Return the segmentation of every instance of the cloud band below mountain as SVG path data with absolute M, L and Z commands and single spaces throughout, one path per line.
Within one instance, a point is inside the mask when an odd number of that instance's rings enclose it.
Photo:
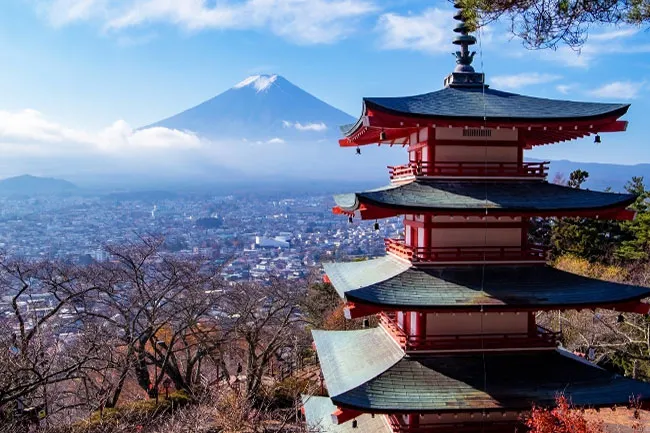
M 283 127 L 287 128 L 291 128 L 295 129 L 299 131 L 314 131 L 318 132 L 327 130 L 327 126 L 324 122 L 311 123 L 307 123 L 303 124 L 299 122 L 292 122 L 284 120 L 283 123 Z

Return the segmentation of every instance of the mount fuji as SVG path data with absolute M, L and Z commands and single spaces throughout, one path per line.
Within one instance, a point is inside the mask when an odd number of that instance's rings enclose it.
M 273 140 L 314 140 L 339 137 L 339 125 L 348 124 L 357 120 L 348 114 L 326 103 L 298 87 L 279 75 L 256 75 L 247 78 L 226 91 L 194 107 L 148 126 L 190 131 L 209 139 L 261 140 L 265 142 Z
M 247 78 L 226 91 L 194 107 L 141 129 L 160 127 L 194 133 L 204 142 L 201 155 L 197 154 L 192 166 L 197 170 L 217 177 L 221 173 L 238 171 L 237 178 L 258 179 L 289 180 L 295 183 L 305 180 L 334 181 L 346 181 L 387 180 L 386 165 L 402 163 L 406 160 L 406 152 L 384 146 L 363 151 L 363 158 L 356 155 L 353 149 L 341 149 L 336 141 L 341 137 L 339 126 L 357 121 L 354 117 L 328 104 L 298 87 L 279 75 L 256 75 Z

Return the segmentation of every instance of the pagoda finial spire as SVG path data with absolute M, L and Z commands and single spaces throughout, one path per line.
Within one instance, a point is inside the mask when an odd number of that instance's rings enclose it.
M 470 28 L 463 10 L 464 6 L 460 0 L 455 0 L 454 7 L 458 10 L 454 17 L 455 20 L 459 21 L 453 31 L 459 34 L 453 39 L 453 44 L 458 45 L 460 49 L 454 53 L 457 65 L 452 73 L 446 77 L 444 83 L 445 87 L 455 87 L 482 86 L 484 82 L 484 73 L 476 73 L 472 65 L 473 59 L 476 53 L 475 51 L 470 52 L 470 46 L 476 44 L 476 38 L 470 34 Z

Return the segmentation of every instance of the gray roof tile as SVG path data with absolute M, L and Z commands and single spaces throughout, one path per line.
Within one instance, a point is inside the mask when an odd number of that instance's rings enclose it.
M 533 404 L 552 404 L 558 392 L 564 392 L 576 406 L 609 406 L 628 403 L 631 395 L 639 396 L 645 400 L 650 399 L 650 383 L 623 378 L 591 364 L 563 350 L 549 350 L 526 352 L 496 352 L 430 355 L 419 357 L 410 357 L 388 349 L 391 338 L 382 329 L 355 331 L 322 331 L 314 335 L 326 382 L 332 401 L 335 405 L 366 411 L 393 413 L 398 412 L 414 412 L 472 411 L 510 409 L 528 409 Z M 334 372 L 331 365 L 337 366 Z
M 373 328 L 353 332 L 312 330 L 315 345 L 318 352 L 322 372 L 330 394 L 337 394 L 353 388 L 361 384 L 387 369 L 402 358 L 404 353 L 394 340 L 390 339 L 382 328 Z
M 650 288 L 604 281 L 577 275 L 547 266 L 497 266 L 466 266 L 414 267 L 390 256 L 358 262 L 324 264 L 324 269 L 338 293 L 349 301 L 388 307 L 420 308 L 497 307 L 540 307 L 602 305 L 650 297 Z
M 338 206 L 347 211 L 356 211 L 361 201 L 382 207 L 400 210 L 455 211 L 461 210 L 480 213 L 498 213 L 502 211 L 542 212 L 555 211 L 572 211 L 608 209 L 630 205 L 636 198 L 634 195 L 584 190 L 538 181 L 459 181 L 437 180 L 417 180 L 403 185 L 390 185 L 380 188 L 363 192 L 339 195 L 334 197 Z
M 374 97 L 364 98 L 365 105 L 370 108 L 379 107 L 387 111 L 401 114 L 442 118 L 456 118 L 483 119 L 484 115 L 490 120 L 561 120 L 565 119 L 576 120 L 594 119 L 613 115 L 622 116 L 630 107 L 626 104 L 581 102 L 540 98 L 527 96 L 486 88 L 484 94 L 482 88 L 450 88 L 419 95 L 403 97 Z

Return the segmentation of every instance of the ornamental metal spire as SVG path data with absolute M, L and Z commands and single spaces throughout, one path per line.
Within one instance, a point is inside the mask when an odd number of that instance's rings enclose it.
M 484 73 L 476 73 L 472 65 L 473 59 L 476 53 L 475 51 L 470 52 L 469 47 L 477 42 L 475 37 L 469 34 L 470 28 L 463 14 L 463 7 L 460 0 L 455 0 L 454 7 L 459 10 L 454 16 L 455 20 L 459 21 L 453 31 L 459 34 L 453 39 L 453 44 L 460 46 L 460 50 L 454 53 L 457 65 L 452 73 L 444 79 L 444 83 L 445 87 L 479 87 L 483 85 L 484 81 Z

